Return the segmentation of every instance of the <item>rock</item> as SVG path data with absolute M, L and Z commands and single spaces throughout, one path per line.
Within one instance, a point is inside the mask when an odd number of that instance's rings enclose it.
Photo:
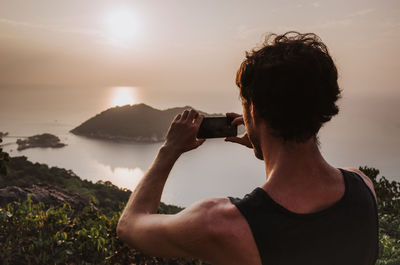
M 42 202 L 47 206 L 54 206 L 61 205 L 66 203 L 70 204 L 72 208 L 80 209 L 84 207 L 90 205 L 88 201 L 76 194 L 71 193 L 54 186 L 46 184 L 37 184 L 29 187 L 9 186 L 0 189 L 0 205 L 3 206 L 13 201 L 23 201 L 27 199 L 28 194 L 32 195 L 31 196 L 31 200 L 35 203 Z

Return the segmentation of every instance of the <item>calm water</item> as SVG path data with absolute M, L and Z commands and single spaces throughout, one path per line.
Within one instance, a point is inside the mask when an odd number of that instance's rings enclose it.
M 110 180 L 117 186 L 133 189 L 151 164 L 161 144 L 125 143 L 117 143 L 91 139 L 70 134 L 68 125 L 52 124 L 32 124 L 24 128 L 31 135 L 35 133 L 48 132 L 58 135 L 63 142 L 69 145 L 61 149 L 41 148 L 34 148 L 16 152 L 16 144 L 6 145 L 4 149 L 14 156 L 25 155 L 32 161 L 73 170 L 78 176 L 95 182 L 99 180 Z M 236 144 L 224 142 L 223 139 L 209 139 L 200 147 L 180 157 L 172 171 L 168 180 L 161 201 L 177 205 L 186 206 L 200 199 L 212 196 L 234 196 L 241 197 L 250 191 L 256 186 L 262 184 L 264 179 L 264 166 L 263 162 L 255 158 L 251 149 L 244 148 Z M 11 135 L 26 136 L 17 129 L 9 130 Z M 5 138 L 3 142 L 14 142 L 15 138 Z
M 91 139 L 70 134 L 68 131 L 76 126 L 76 124 L 64 124 L 57 121 L 53 121 L 44 123 L 32 121 L 23 123 L 10 119 L 8 123 L 3 121 L 0 130 L 9 132 L 11 136 L 30 136 L 35 134 L 47 132 L 57 135 L 68 146 L 59 149 L 41 148 L 28 149 L 20 152 L 16 150 L 16 144 L 8 144 L 3 148 L 13 156 L 25 155 L 32 161 L 73 170 L 80 177 L 95 182 L 99 180 L 109 180 L 116 185 L 133 190 L 144 173 L 151 164 L 161 144 L 125 143 L 117 143 Z M 181 156 L 175 165 L 167 182 L 162 198 L 164 202 L 182 206 L 187 206 L 200 199 L 213 196 L 232 196 L 241 197 L 263 183 L 265 179 L 264 166 L 263 162 L 255 158 L 252 150 L 233 143 L 224 142 L 223 139 L 208 139 L 202 146 Z M 323 129 L 321 139 L 321 149 L 327 160 L 337 167 L 357 167 L 361 165 L 369 165 L 380 169 L 389 179 L 400 180 L 398 172 L 400 159 L 399 153 L 389 153 L 385 147 L 386 142 L 371 141 L 370 144 L 359 143 L 356 135 L 352 134 L 341 135 L 335 132 L 336 125 Z M 4 138 L 4 143 L 10 143 L 15 142 L 16 138 Z M 380 162 L 376 163 L 377 157 Z

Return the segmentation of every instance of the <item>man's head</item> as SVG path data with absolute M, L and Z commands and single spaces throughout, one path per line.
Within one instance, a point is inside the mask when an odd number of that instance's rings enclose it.
M 328 52 L 327 48 L 316 35 L 311 33 L 303 34 L 295 32 L 288 32 L 282 35 L 271 34 L 267 38 L 262 48 L 246 53 L 246 58 L 237 72 L 236 82 L 240 90 L 242 102 L 248 113 L 250 113 L 249 106 L 253 105 L 258 115 L 267 125 L 272 135 L 283 142 L 293 142 L 302 143 L 315 138 L 321 126 L 339 112 L 335 103 L 340 96 L 340 91 L 337 81 L 338 76 L 336 67 Z M 258 140 L 253 136 L 252 142 Z

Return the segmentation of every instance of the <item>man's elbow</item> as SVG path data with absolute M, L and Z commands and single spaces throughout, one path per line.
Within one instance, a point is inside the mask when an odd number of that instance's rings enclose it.
M 131 247 L 136 247 L 136 240 L 138 238 L 133 235 L 137 235 L 136 230 L 135 222 L 135 218 L 131 217 L 129 219 L 125 216 L 124 216 L 119 219 L 116 229 L 117 237 L 126 244 Z
M 123 237 L 126 232 L 125 233 L 126 228 L 125 227 L 126 225 L 123 220 L 120 219 L 117 225 L 116 231 L 117 235 L 118 238 L 122 240 L 123 240 Z
M 118 222 L 116 229 L 117 236 L 118 238 L 126 243 L 130 243 L 128 242 L 130 230 L 132 229 L 132 224 L 133 218 L 129 218 L 129 221 L 127 217 L 128 216 L 121 216 Z

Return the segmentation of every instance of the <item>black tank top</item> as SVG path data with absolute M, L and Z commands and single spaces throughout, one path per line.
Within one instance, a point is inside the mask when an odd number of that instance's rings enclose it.
M 257 188 L 242 199 L 229 198 L 247 220 L 256 243 L 263 265 L 277 265 L 281 264 L 300 265 L 366 265 L 375 264 L 378 253 L 378 219 L 376 202 L 372 193 L 361 177 L 356 173 L 340 169 L 344 177 L 345 191 L 341 199 L 328 208 L 318 212 L 307 214 L 300 214 L 292 212 L 277 203 L 261 188 Z

